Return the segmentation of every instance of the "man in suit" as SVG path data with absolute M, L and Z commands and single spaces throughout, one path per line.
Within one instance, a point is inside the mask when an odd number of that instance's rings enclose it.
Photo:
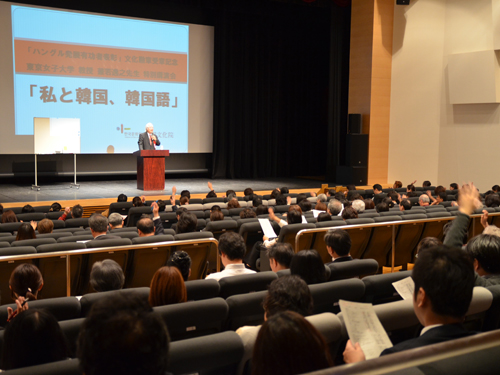
M 108 234 L 107 229 L 108 231 L 108 219 L 104 216 L 100 214 L 93 214 L 89 219 L 89 224 L 90 230 L 95 240 L 121 239 L 121 237 L 116 236 Z
M 405 341 L 383 351 L 381 355 L 389 354 L 433 344 L 439 343 L 468 336 L 472 334 L 465 329 L 462 324 L 472 299 L 475 275 L 472 263 L 466 252 L 440 245 L 421 251 L 412 273 L 415 286 L 413 303 L 416 316 L 424 327 L 419 337 Z M 364 354 L 358 343 L 352 344 L 349 339 L 344 352 L 344 359 L 347 364 L 365 360 Z
M 332 262 L 327 264 L 349 261 L 353 259 L 350 254 L 351 242 L 350 234 L 346 231 L 341 229 L 331 229 L 326 233 L 324 238 L 326 246 L 328 252 L 332 257 Z
M 153 133 L 154 127 L 152 123 L 148 123 L 146 126 L 146 132 L 140 134 L 139 137 L 138 143 L 139 147 L 139 150 L 155 150 L 156 146 L 160 146 L 160 141 L 157 136 Z

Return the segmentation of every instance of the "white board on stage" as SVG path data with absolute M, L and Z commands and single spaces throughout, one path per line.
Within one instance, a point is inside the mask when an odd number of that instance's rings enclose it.
M 34 154 L 52 154 L 57 153 L 80 154 L 80 118 L 34 118 Z

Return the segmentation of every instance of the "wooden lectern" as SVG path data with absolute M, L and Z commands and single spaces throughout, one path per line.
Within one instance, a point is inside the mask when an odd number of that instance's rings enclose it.
M 133 153 L 137 156 L 137 188 L 145 191 L 156 190 L 165 190 L 165 157 L 169 156 L 169 150 L 141 150 Z

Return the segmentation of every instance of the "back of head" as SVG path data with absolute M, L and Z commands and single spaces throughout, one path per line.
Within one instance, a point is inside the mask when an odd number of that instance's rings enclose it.
M 235 208 L 239 208 L 241 207 L 239 203 L 239 202 L 236 197 L 233 197 L 227 204 L 227 208 L 230 209 Z
M 403 210 L 411 210 L 412 206 L 412 204 L 410 200 L 406 198 L 405 198 L 401 200 L 400 205 L 401 206 L 405 209 Z
M 144 206 L 144 203 L 143 203 L 141 198 L 139 196 L 135 196 L 132 201 L 134 207 L 140 207 Z
M 328 198 L 327 198 L 326 194 L 319 194 L 317 197 L 317 202 L 327 202 Z
M 342 210 L 342 203 L 336 199 L 331 199 L 328 204 L 328 209 L 330 212 L 332 216 L 337 216 Z
M 215 191 L 211 190 L 211 191 L 207 193 L 206 198 L 217 198 L 217 193 L 216 195 Z
M 469 307 L 473 292 L 475 275 L 472 264 L 469 257 L 466 252 L 444 246 L 436 246 L 420 252 L 412 273 L 412 277 L 415 283 L 415 299 L 420 288 L 424 290 L 427 297 L 432 305 L 432 311 L 436 314 L 445 317 L 451 317 L 456 319 L 460 319 L 464 317 Z
M 352 207 L 345 207 L 342 213 L 342 218 L 345 220 L 358 218 L 358 214 L 354 208 Z
M 271 200 L 272 199 L 276 199 L 276 197 L 280 194 L 281 194 L 279 190 L 280 189 L 273 189 L 270 195 Z
M 382 186 L 379 184 L 374 184 L 373 186 L 373 190 L 383 191 L 382 190 Z
M 167 329 L 163 321 L 146 302 L 139 298 L 124 297 L 120 295 L 116 295 L 109 298 L 101 299 L 94 304 L 82 327 L 78 340 L 78 356 L 82 370 L 87 375 L 106 375 L 114 373 L 128 375 L 162 375 L 166 372 L 169 345 L 169 341 Z
M 332 218 L 330 214 L 326 212 L 322 212 L 316 217 L 317 222 L 330 221 L 332 221 Z
M 423 182 L 422 186 L 425 187 L 429 187 L 431 186 L 431 182 L 427 180 Z
M 30 309 L 20 313 L 7 325 L 4 335 L 2 349 L 2 369 L 6 370 L 38 365 L 63 360 L 67 358 L 67 347 L 65 338 L 55 317 L 49 312 L 42 310 Z
M 287 201 L 286 196 L 280 193 L 280 194 L 277 195 L 275 199 L 276 199 L 276 205 L 286 205 L 287 203 Z
M 298 204 L 303 200 L 307 200 L 307 195 L 303 193 L 301 193 L 297 195 L 296 200 L 296 204 Z
M 230 197 L 228 196 L 232 195 L 236 196 L 236 192 L 234 190 L 230 189 L 226 191 L 226 197 Z
M 500 274 L 500 239 L 497 235 L 481 234 L 476 236 L 469 241 L 467 245 L 467 251 L 472 258 L 476 260 L 484 271 L 488 274 Z
M 252 206 L 254 207 L 258 207 L 258 206 L 262 205 L 262 198 L 258 196 L 254 195 L 254 197 L 252 201 Z
M 46 219 L 42 219 L 39 223 L 38 221 L 37 229 L 39 234 L 52 233 L 54 226 L 54 224 L 52 220 Z
M 265 313 L 267 319 L 283 311 L 293 311 L 303 316 L 311 315 L 313 311 L 313 299 L 308 285 L 299 276 L 293 275 L 281 277 L 270 283 L 268 293 L 263 302 Z
M 435 237 L 425 237 L 418 243 L 416 253 L 418 254 L 419 252 L 433 247 L 442 245 L 441 241 Z
M 451 183 L 450 186 L 450 190 L 458 190 L 458 184 L 456 183 Z
M 188 281 L 190 273 L 192 261 L 188 253 L 184 251 L 176 251 L 172 253 L 167 263 L 168 267 L 169 266 L 177 267 L 181 273 L 184 281 Z
M 364 201 L 360 199 L 357 199 L 352 202 L 352 207 L 357 211 L 355 212 L 360 213 L 364 212 L 365 208 L 365 203 Z
M 15 214 L 13 210 L 8 210 L 2 213 L 2 223 L 5 223 L 18 222 L 17 216 Z
M 288 187 L 281 187 L 280 190 L 281 194 L 289 194 L 289 190 Z
M 499 207 L 500 205 L 500 196 L 497 194 L 491 194 L 486 197 L 485 202 L 486 207 Z
M 290 244 L 286 243 L 276 243 L 269 248 L 268 247 L 267 253 L 269 259 L 274 259 L 278 263 L 284 267 L 289 269 L 291 261 L 293 257 L 294 253 Z
M 253 189 L 251 188 L 246 188 L 243 193 L 244 193 L 244 196 L 249 196 L 254 194 Z
M 140 230 L 143 234 L 147 235 L 155 232 L 154 222 L 151 218 L 147 217 L 148 218 L 141 218 L 136 224 L 138 231 Z
M 117 200 L 117 202 L 127 202 L 128 198 L 127 195 L 126 195 L 122 193 L 123 194 L 118 195 Z
M 387 196 L 388 197 L 393 201 L 398 201 L 399 199 L 398 193 L 394 191 L 392 191 L 388 193 Z
M 100 214 L 94 214 L 90 216 L 89 221 L 89 227 L 95 232 L 100 233 L 107 232 L 108 223 L 108 219 L 102 215 Z
M 214 222 L 215 221 L 225 220 L 224 219 L 224 215 L 221 210 L 215 210 L 210 213 L 210 221 Z
M 51 212 L 57 212 L 61 210 L 62 208 L 61 204 L 57 202 L 54 202 L 51 206 L 49 210 Z
M 326 203 L 320 201 L 319 200 L 316 204 L 315 208 L 313 209 L 323 211 L 327 211 L 327 207 Z
M 372 209 L 376 208 L 375 207 L 374 201 L 371 199 L 365 199 L 363 200 L 365 204 L 365 210 Z
M 256 213 L 256 212 L 249 208 L 245 208 L 245 209 L 241 211 L 239 215 L 241 219 L 250 218 L 254 218 L 257 216 Z
M 174 266 L 163 266 L 153 276 L 150 287 L 149 302 L 152 307 L 173 304 L 187 301 L 187 294 L 184 280 L 178 268 Z
M 290 266 L 290 270 L 292 275 L 297 275 L 301 277 L 308 285 L 313 284 L 320 283 L 326 281 L 325 267 L 321 257 L 316 250 L 301 250 L 293 256 Z
M 305 212 L 310 211 L 312 208 L 312 203 L 306 199 L 305 200 L 301 200 L 298 204 L 302 211 Z
M 424 194 L 421 194 L 419 197 L 419 204 L 422 203 L 430 203 L 430 199 L 428 195 Z
M 268 214 L 268 207 L 263 205 L 259 205 L 256 210 L 256 212 L 257 216 L 261 215 L 265 215 Z
M 296 207 L 296 205 L 290 207 L 287 216 L 287 220 L 288 224 L 298 224 L 302 223 L 302 214 L 301 209 Z
M 180 194 L 181 198 L 182 197 L 186 196 L 189 200 L 191 197 L 190 192 L 187 190 L 183 190 Z
M 233 232 L 225 232 L 219 239 L 219 251 L 227 256 L 229 260 L 233 261 L 236 260 L 242 260 L 245 255 L 246 251 L 246 246 L 245 242 L 242 237 L 238 234 Z
M 180 206 L 189 204 L 189 200 L 191 199 L 187 196 L 181 196 L 180 200 L 179 200 L 180 202 Z
M 125 277 L 122 269 L 116 261 L 109 259 L 104 260 L 95 262 L 92 267 L 89 281 L 92 288 L 97 292 L 102 292 L 114 290 L 118 290 L 122 289 L 125 281 Z
M 72 218 L 81 218 L 83 215 L 83 207 L 80 205 L 78 204 L 74 206 L 71 211 Z
M 438 186 L 434 189 L 434 195 L 439 195 L 439 193 L 444 192 L 446 192 L 446 188 L 444 186 L 440 185 Z
M 110 214 L 108 218 L 109 224 L 113 227 L 119 226 L 122 225 L 123 221 L 123 217 L 119 214 L 115 212 L 115 213 Z
M 16 239 L 16 241 L 31 239 L 37 238 L 34 230 L 30 223 L 22 223 L 18 229 Z
M 407 186 L 407 192 L 411 191 L 415 191 L 416 189 L 414 185 L 412 184 L 408 185 Z
M 394 207 L 394 203 L 392 199 L 389 197 L 385 197 L 387 198 L 383 198 L 382 202 L 388 203 L 387 204 L 389 208 L 393 208 Z
M 40 271 L 35 265 L 23 263 L 17 266 L 11 274 L 9 281 L 9 287 L 10 285 L 13 301 L 18 297 L 15 296 L 22 296 L 31 300 L 36 300 L 38 292 L 43 285 L 43 279 Z
M 326 246 L 328 246 L 340 256 L 345 256 L 349 255 L 351 247 L 351 239 L 349 234 L 347 231 L 340 229 L 331 229 L 325 234 L 324 239 Z
M 394 184 L 393 183 L 393 187 L 394 189 L 398 188 L 401 188 L 402 186 L 402 182 L 397 180 L 396 180 Z
M 22 213 L 34 213 L 35 211 L 35 210 L 31 205 L 27 204 L 22 208 L 21 214 Z
M 353 184 L 350 184 L 346 185 L 346 187 L 348 191 L 352 191 L 356 190 L 356 186 Z
M 291 311 L 285 311 L 273 316 L 264 323 L 259 331 L 255 344 L 252 359 L 252 375 L 290 375 L 307 373 L 327 368 L 333 365 L 325 339 L 308 321 L 299 314 Z
M 195 214 L 191 212 L 184 212 L 180 217 L 176 227 L 176 234 L 195 232 L 197 227 L 197 218 Z
M 385 212 L 389 211 L 389 206 L 387 202 L 380 202 L 380 203 L 376 205 L 376 211 L 379 212 Z

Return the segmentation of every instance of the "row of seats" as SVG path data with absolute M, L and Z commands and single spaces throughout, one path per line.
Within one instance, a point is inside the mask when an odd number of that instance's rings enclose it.
M 177 347 L 176 343 L 184 343 L 183 348 L 191 354 L 187 355 L 197 357 L 196 351 L 200 350 L 205 353 L 214 349 L 218 350 L 222 347 L 218 341 L 225 334 L 224 340 L 232 337 L 233 349 L 229 355 L 227 347 L 217 355 L 213 354 L 220 365 L 228 366 L 227 360 L 231 361 L 231 373 L 235 373 L 238 366 L 243 359 L 243 348 L 238 336 L 232 331 L 244 325 L 257 325 L 263 322 L 264 314 L 261 304 L 267 291 L 229 297 L 227 300 L 216 298 L 153 308 L 164 320 L 168 328 L 173 348 Z M 412 300 L 402 300 L 374 306 L 375 312 L 394 344 L 417 336 L 421 326 L 414 312 Z M 348 337 L 342 313 L 326 312 L 317 312 L 316 300 L 323 297 L 310 285 L 315 305 L 315 309 L 312 319 L 318 322 L 316 326 L 325 338 L 333 358 L 343 348 Z M 485 288 L 475 287 L 470 307 L 466 315 L 465 326 L 472 331 L 480 329 L 488 330 L 498 328 L 485 326 L 500 299 L 499 288 L 493 288 L 493 292 Z M 60 326 L 68 341 L 72 358 L 75 354 L 76 342 L 80 328 L 85 318 L 59 320 Z M 192 364 L 184 363 L 184 371 L 196 371 Z M 351 281 L 362 283 L 358 280 L 346 280 L 341 287 L 349 290 L 351 286 L 346 284 Z M 199 366 L 205 366 L 197 360 L 188 360 Z M 0 350 L 3 343 L 3 332 L 0 332 Z M 171 361 L 177 354 L 175 350 L 170 355 Z M 139 298 L 146 298 L 145 294 L 138 293 Z M 339 287 L 338 291 L 345 294 Z M 100 298 L 110 298 L 106 295 Z M 34 307 L 39 307 L 33 302 Z

